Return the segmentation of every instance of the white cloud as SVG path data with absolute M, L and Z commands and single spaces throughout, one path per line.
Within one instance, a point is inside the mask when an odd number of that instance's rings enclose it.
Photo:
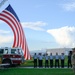
M 0 43 L 4 43 L 11 42 L 13 38 L 12 36 L 4 36 L 0 35 L 0 39 L 3 39 L 1 40 L 0 41 Z
M 0 24 L 2 24 L 4 22 L 0 20 Z
M 9 34 L 10 32 L 11 31 L 1 30 L 0 29 L 0 34 Z
M 5 23 L 3 21 L 0 20 L 0 47 L 11 47 L 13 43 L 13 40 L 14 39 L 11 30 L 10 30 L 9 29 L 7 30 L 7 28 L 6 27 L 4 28 L 5 30 L 3 30 L 3 25 L 5 25 Z M 5 28 L 6 28 L 6 29 Z
M 13 36 L 8 35 L 4 36 L 6 35 L 0 35 L 0 44 L 2 47 L 2 44 L 11 43 L 13 40 Z
M 4 22 L 0 20 L 0 24 L 2 24 Z
M 75 9 L 75 2 L 69 2 L 71 3 L 67 3 L 63 4 L 63 8 L 68 11 L 74 11 Z
M 75 47 L 75 27 L 70 27 L 67 26 L 63 27 L 56 29 L 47 30 L 47 32 L 53 36 L 58 44 L 59 44 L 63 47 Z
M 29 28 L 35 30 L 45 31 L 44 30 L 42 27 L 47 25 L 47 23 L 40 21 L 36 21 L 38 22 L 23 22 L 22 25 L 24 28 Z

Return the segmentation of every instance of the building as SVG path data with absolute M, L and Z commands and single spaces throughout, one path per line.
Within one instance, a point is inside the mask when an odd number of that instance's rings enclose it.
M 69 51 L 72 51 L 72 48 L 56 48 L 52 49 L 46 49 L 46 54 L 47 52 L 49 56 L 51 52 L 53 55 L 56 55 L 56 51 L 60 56 L 62 52 L 63 53 L 66 55 L 68 55 Z

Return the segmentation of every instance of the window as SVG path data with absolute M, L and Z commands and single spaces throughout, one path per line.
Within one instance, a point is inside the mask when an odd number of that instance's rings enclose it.
M 16 49 L 11 49 L 11 54 L 17 54 Z
M 8 49 L 5 49 L 5 54 L 8 54 Z
M 18 48 L 18 54 L 20 54 L 20 50 Z
M 0 49 L 0 54 L 3 54 L 4 53 L 4 49 Z

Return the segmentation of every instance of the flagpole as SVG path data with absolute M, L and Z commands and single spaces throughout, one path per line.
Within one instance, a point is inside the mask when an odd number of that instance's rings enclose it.
M 9 1 L 7 0 L 2 0 L 0 3 L 0 8 L 3 6 L 6 1 Z

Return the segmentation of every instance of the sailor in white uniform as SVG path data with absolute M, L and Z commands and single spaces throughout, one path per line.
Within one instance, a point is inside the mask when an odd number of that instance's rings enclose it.
M 38 56 L 39 63 L 38 61 L 39 65 L 39 68 L 43 67 L 43 58 L 42 53 L 39 53 L 39 58 Z
M 63 52 L 60 57 L 61 61 L 61 68 L 64 68 L 64 64 L 65 56 Z
M 48 67 L 49 67 L 48 62 L 48 58 L 49 60 L 48 54 L 46 52 L 45 59 L 45 68 Z
M 58 54 L 59 53 L 56 53 L 55 58 L 55 68 L 58 67 L 59 67 L 59 58 L 60 58 Z
M 34 59 L 34 68 L 38 67 L 37 66 L 37 57 L 36 52 L 33 57 Z
M 49 57 L 50 61 L 50 66 L 52 69 L 53 65 L 53 56 L 51 52 Z

